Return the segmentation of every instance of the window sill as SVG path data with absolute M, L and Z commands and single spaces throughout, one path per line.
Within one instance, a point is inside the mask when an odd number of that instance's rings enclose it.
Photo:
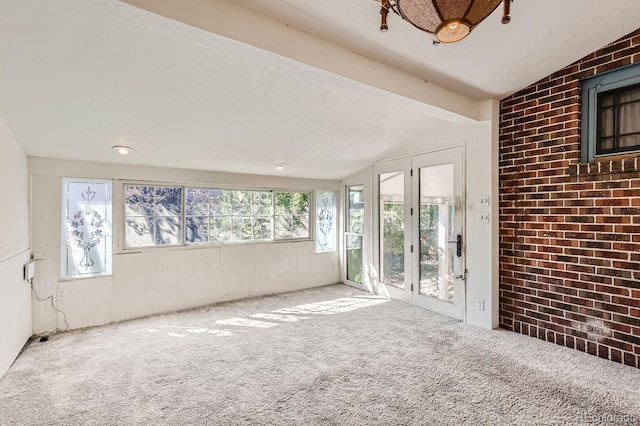
M 595 159 L 593 162 L 587 163 L 579 163 L 571 166 L 568 173 L 572 176 L 583 177 L 603 175 L 632 173 L 640 171 L 640 157 L 637 152 L 631 155 L 622 155 L 611 157 L 603 157 Z
M 314 242 L 315 240 L 308 238 L 299 238 L 297 239 L 267 240 L 246 240 L 215 242 L 206 242 L 183 244 L 153 246 L 131 247 L 125 247 L 119 250 L 115 255 L 122 255 L 148 253 L 157 251 L 168 250 L 172 251 L 195 250 L 202 250 L 216 248 L 233 247 L 253 245 L 269 245 L 287 243 L 297 243 Z
M 60 277 L 58 281 L 61 283 L 64 282 L 74 282 L 82 280 L 91 280 L 103 278 L 109 278 L 113 277 L 113 272 L 98 274 L 91 274 L 74 276 L 70 276 Z

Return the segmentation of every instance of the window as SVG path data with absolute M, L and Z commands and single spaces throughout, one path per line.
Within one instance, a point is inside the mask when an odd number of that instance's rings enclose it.
M 310 238 L 309 221 L 309 193 L 305 192 L 274 192 L 275 206 L 275 240 Z
M 61 270 L 61 278 L 80 278 L 90 276 L 111 275 L 112 251 L 112 221 L 111 217 L 112 201 L 112 182 L 107 180 L 62 179 L 62 201 Z
M 181 229 L 182 225 L 181 219 L 182 215 L 182 188 L 154 186 L 125 185 L 125 247 L 136 247 L 174 245 L 182 243 Z
M 125 248 L 240 241 L 269 241 L 278 240 L 309 239 L 311 235 L 309 226 L 310 220 L 310 192 L 279 192 L 268 190 L 245 190 L 202 188 L 188 188 L 165 186 L 149 186 L 132 184 L 124 186 L 125 216 Z
M 363 254 L 364 220 L 364 185 L 347 186 L 347 211 L 345 236 L 346 254 L 346 280 L 361 284 L 363 283 Z
M 336 194 L 332 191 L 320 191 L 316 193 L 316 252 L 321 252 L 334 251 L 336 247 Z
M 186 211 L 186 243 L 256 240 L 272 240 L 272 191 L 252 191 L 209 189 L 199 189 L 187 188 L 185 201 Z
M 582 162 L 589 162 L 599 157 L 640 151 L 640 64 L 630 66 L 608 72 L 588 79 L 583 82 L 582 131 Z
M 602 93 L 598 96 L 598 126 L 599 130 L 596 137 L 596 156 L 604 154 L 638 150 L 640 146 L 640 84 L 630 87 Z

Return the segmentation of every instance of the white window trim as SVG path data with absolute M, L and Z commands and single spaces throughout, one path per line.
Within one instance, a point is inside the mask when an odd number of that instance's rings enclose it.
M 117 232 L 112 233 L 119 238 L 115 242 L 118 249 L 115 254 L 130 254 L 161 250 L 188 250 L 251 244 L 273 244 L 303 242 L 315 242 L 315 190 L 295 188 L 281 188 L 253 186 L 213 185 L 183 184 L 184 183 L 130 180 L 113 180 L 113 187 L 117 187 L 118 194 L 113 190 L 113 203 L 119 203 L 118 210 L 121 217 L 114 217 L 113 222 L 119 222 Z M 185 230 L 186 220 L 185 198 L 187 189 L 207 189 L 230 190 L 259 191 L 284 192 L 307 193 L 309 198 L 309 236 L 303 238 L 275 239 L 275 225 L 273 225 L 274 236 L 269 240 L 240 240 L 187 243 Z M 125 186 L 171 187 L 176 188 L 182 188 L 181 215 L 181 227 L 182 237 L 180 244 L 162 245 L 136 246 L 126 247 L 126 215 Z M 275 204 L 273 215 L 275 219 Z

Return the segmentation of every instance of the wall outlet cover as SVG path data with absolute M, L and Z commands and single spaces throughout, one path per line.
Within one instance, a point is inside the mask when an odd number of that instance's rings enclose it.
M 489 195 L 483 195 L 478 197 L 477 202 L 479 206 L 488 207 L 490 202 L 490 198 Z

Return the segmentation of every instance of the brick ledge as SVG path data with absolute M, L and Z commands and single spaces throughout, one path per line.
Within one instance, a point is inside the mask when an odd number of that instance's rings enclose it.
M 568 175 L 581 177 L 608 174 L 630 173 L 640 171 L 640 157 L 632 157 L 630 158 L 620 158 L 608 160 L 600 160 L 589 163 L 578 163 L 570 166 Z

